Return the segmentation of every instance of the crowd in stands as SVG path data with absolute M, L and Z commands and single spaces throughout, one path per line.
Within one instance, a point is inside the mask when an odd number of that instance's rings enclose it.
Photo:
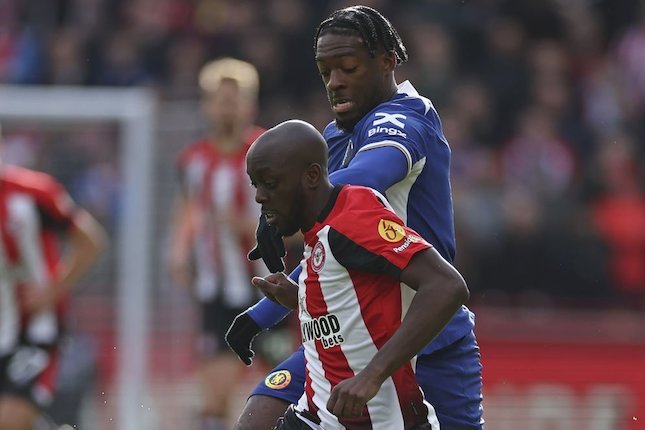
M 452 180 L 458 242 L 457 265 L 469 283 L 474 299 L 496 304 L 564 303 L 568 306 L 617 304 L 645 307 L 645 3 L 641 0 L 422 0 L 374 0 L 361 2 L 381 10 L 398 28 L 412 59 L 395 72 L 399 82 L 409 78 L 420 92 L 432 100 L 443 121 L 444 132 L 453 150 Z M 231 55 L 254 63 L 261 73 L 259 125 L 270 126 L 289 118 L 302 118 L 322 129 L 332 119 L 312 54 L 316 25 L 333 10 L 351 4 L 345 1 L 270 0 L 7 0 L 0 3 L 0 83 L 26 85 L 149 86 L 164 100 L 197 99 L 197 71 L 209 59 Z M 85 156 L 98 158 L 86 181 L 71 193 L 85 193 L 88 200 L 100 193 L 116 194 L 105 157 L 97 145 Z M 70 172 L 69 167 L 47 166 L 56 171 Z

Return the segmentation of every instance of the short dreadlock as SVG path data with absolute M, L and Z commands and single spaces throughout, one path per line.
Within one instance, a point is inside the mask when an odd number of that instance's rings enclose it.
M 380 47 L 387 52 L 395 52 L 398 65 L 408 60 L 408 56 L 407 51 L 399 35 L 388 19 L 374 9 L 363 5 L 349 7 L 335 11 L 319 25 L 316 34 L 314 44 L 314 51 L 316 51 L 318 41 L 321 35 L 328 31 L 342 34 L 347 33 L 357 32 L 363 40 L 371 57 L 375 56 Z

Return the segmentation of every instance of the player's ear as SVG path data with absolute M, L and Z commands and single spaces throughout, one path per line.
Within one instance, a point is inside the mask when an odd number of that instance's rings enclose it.
M 397 58 L 395 53 L 391 51 L 387 52 L 383 52 L 380 56 L 380 60 L 381 66 L 385 72 L 392 72 L 395 68 L 397 64 Z
M 315 188 L 320 183 L 322 176 L 322 167 L 317 163 L 313 163 L 308 166 L 303 175 L 304 185 L 308 188 Z

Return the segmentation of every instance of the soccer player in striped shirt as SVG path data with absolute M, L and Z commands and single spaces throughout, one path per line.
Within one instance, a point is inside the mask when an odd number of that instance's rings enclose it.
M 104 230 L 88 212 L 76 206 L 62 186 L 53 178 L 46 174 L 5 164 L 0 157 L 0 429 L 32 430 L 41 410 L 50 404 L 55 393 L 59 362 L 59 346 L 64 328 L 64 317 L 68 304 L 69 293 L 81 276 L 85 274 L 98 256 L 106 239 Z M 3 145 L 0 138 L 0 153 Z
M 456 248 L 450 182 L 450 148 L 443 134 L 439 117 L 430 100 L 418 94 L 410 82 L 396 83 L 394 72 L 397 65 L 407 60 L 407 52 L 397 32 L 388 20 L 375 10 L 364 6 L 355 6 L 337 11 L 321 23 L 316 34 L 314 49 L 317 65 L 335 117 L 323 133 L 329 148 L 328 170 L 332 184 L 352 184 L 370 186 L 386 196 L 401 219 L 429 243 L 449 262 L 453 261 Z M 461 306 L 441 333 L 419 352 L 416 362 L 416 378 L 430 403 L 435 407 L 442 430 L 477 430 L 482 428 L 482 386 L 480 354 L 474 333 L 474 316 L 467 307 Z M 257 386 L 238 421 L 238 430 L 253 430 L 267 426 L 302 394 L 304 383 L 304 353 L 300 350 L 275 368 L 263 383 Z M 238 316 L 228 332 L 227 342 L 248 365 L 252 362 L 251 341 L 257 333 L 270 327 L 285 316 L 290 310 L 264 298 L 256 305 Z M 290 278 L 297 279 L 300 273 L 297 268 Z M 258 245 L 261 238 L 272 235 L 258 235 Z M 272 249 L 270 245 L 259 249 Z
M 338 429 L 440 429 L 433 408 L 426 402 L 416 381 L 411 361 L 418 351 L 438 334 L 470 295 L 463 278 L 431 245 L 404 224 L 381 194 L 368 187 L 330 184 L 327 173 L 327 146 L 323 136 L 308 123 L 293 120 L 280 124 L 263 134 L 251 147 L 247 155 L 247 172 L 256 190 L 256 198 L 268 223 L 276 228 L 282 236 L 290 236 L 301 230 L 304 234 L 305 248 L 297 285 L 280 272 L 252 281 L 270 299 L 290 308 L 298 310 L 306 365 L 304 393 L 290 413 L 300 416 L 311 428 Z M 278 428 L 294 428 L 282 421 Z

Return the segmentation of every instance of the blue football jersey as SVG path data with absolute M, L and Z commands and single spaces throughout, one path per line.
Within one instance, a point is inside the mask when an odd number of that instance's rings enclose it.
M 362 118 L 350 133 L 340 130 L 333 121 L 325 129 L 323 134 L 329 146 L 329 157 L 328 166 L 331 181 L 336 182 L 341 178 L 344 183 L 373 186 L 386 196 L 396 213 L 413 229 L 423 236 L 448 261 L 452 263 L 455 255 L 455 239 L 450 177 L 450 148 L 443 134 L 439 117 L 430 100 L 419 95 L 410 82 L 406 81 L 399 85 L 398 91 L 390 100 L 379 105 Z M 469 333 L 474 325 L 474 316 L 464 305 L 441 333 L 423 352 L 429 353 L 454 342 Z M 375 151 L 371 154 L 369 167 L 372 174 L 398 169 L 401 174 L 394 183 L 367 184 L 365 171 L 361 169 L 352 169 L 353 163 L 359 163 L 362 154 L 378 148 L 395 148 L 405 157 L 392 157 L 392 151 Z

